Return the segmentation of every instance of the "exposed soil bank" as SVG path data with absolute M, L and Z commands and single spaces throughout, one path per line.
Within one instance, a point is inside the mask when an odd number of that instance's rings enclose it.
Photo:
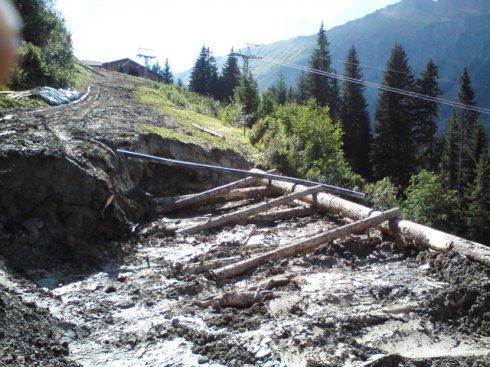
M 7 111 L 0 123 L 0 209 L 0 256 L 5 257 L 11 266 L 21 269 L 37 266 L 46 267 L 57 262 L 94 263 L 106 252 L 116 250 L 103 244 L 107 241 L 125 238 L 136 224 L 147 217 L 151 195 L 187 193 L 227 179 L 215 174 L 185 171 L 141 162 L 129 162 L 113 152 L 119 147 L 176 159 L 203 162 L 240 168 L 249 168 L 251 163 L 235 152 L 216 149 L 210 146 L 199 146 L 165 138 L 145 130 L 148 125 L 179 130 L 177 122 L 139 103 L 133 93 L 136 84 L 145 82 L 115 74 L 107 74 L 107 78 L 96 77 L 88 100 L 78 104 L 36 111 L 12 111 L 11 117 Z

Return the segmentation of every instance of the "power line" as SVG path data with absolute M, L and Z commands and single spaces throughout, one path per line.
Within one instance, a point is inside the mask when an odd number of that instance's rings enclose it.
M 381 67 L 365 64 L 358 63 L 360 64 L 357 64 L 363 68 L 369 68 L 385 72 L 386 71 L 407 75 L 410 73 L 408 73 L 396 70 L 383 68 Z M 437 79 L 441 82 L 454 84 L 458 84 L 459 82 L 458 81 L 442 78 Z M 355 63 L 349 63 L 349 62 L 336 59 L 331 59 L 332 62 L 346 64 L 352 65 Z M 486 85 L 472 83 L 473 86 L 481 88 L 490 89 L 490 86 Z M 322 59 L 326 59 L 328 58 L 324 58 Z
M 253 59 L 262 60 L 271 63 L 284 66 L 295 69 L 315 74 L 333 78 L 339 80 L 361 85 L 406 96 L 447 105 L 454 107 L 484 114 L 490 115 L 490 109 L 463 104 L 455 101 L 451 101 L 414 92 L 391 87 L 381 84 L 348 77 L 330 72 L 328 72 L 300 65 L 278 60 L 263 56 L 254 56 Z M 236 54 L 233 56 L 243 56 L 240 54 L 234 53 Z M 245 55 L 244 56 L 250 57 L 251 56 Z

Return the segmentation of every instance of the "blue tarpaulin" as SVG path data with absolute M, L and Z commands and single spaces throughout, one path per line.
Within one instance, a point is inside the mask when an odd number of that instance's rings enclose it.
M 39 89 L 39 91 L 34 95 L 37 95 L 51 105 L 58 105 L 67 104 L 73 101 L 77 100 L 81 97 L 80 93 L 74 90 L 66 89 L 56 89 L 49 87 L 44 87 Z

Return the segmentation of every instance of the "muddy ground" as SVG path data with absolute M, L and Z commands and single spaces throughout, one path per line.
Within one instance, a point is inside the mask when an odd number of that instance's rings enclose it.
M 109 154 L 95 154 L 96 148 L 137 147 L 149 153 L 173 153 L 174 158 L 183 159 L 189 150 L 211 163 L 247 165 L 246 159 L 230 159 L 229 153 L 184 146 L 139 133 L 125 125 L 126 113 L 163 124 L 175 123 L 136 101 L 132 94 L 134 80 L 111 74 L 109 79 L 96 80 L 93 93 L 87 103 L 47 111 L 18 111 L 16 116 L 0 123 L 1 131 L 21 131 L 29 141 L 22 150 L 3 141 L 0 157 L 2 194 L 0 272 L 0 365 L 27 366 L 378 366 L 490 366 L 490 271 L 456 253 L 441 255 L 407 245 L 401 247 L 374 230 L 326 244 L 309 254 L 271 262 L 234 279 L 218 282 L 202 267 L 219 258 L 234 261 L 289 244 L 345 223 L 343 219 L 323 213 L 271 223 L 253 222 L 225 227 L 195 235 L 167 235 L 165 228 L 183 227 L 254 204 L 267 198 L 215 205 L 159 217 L 148 216 L 148 195 L 171 195 L 217 184 L 227 178 L 162 170 L 152 174 L 154 167 L 134 165 Z M 220 305 L 219 296 L 281 274 L 289 276 L 290 281 L 265 293 L 259 301 L 238 308 Z M 154 175 L 165 178 L 163 187 L 154 187 Z M 26 174 L 14 175 L 13 162 Z M 81 125 L 65 123 L 66 117 L 79 121 Z M 79 147 L 92 139 L 91 150 Z M 70 180 L 58 176 L 70 171 Z M 106 205 L 112 194 L 116 204 Z

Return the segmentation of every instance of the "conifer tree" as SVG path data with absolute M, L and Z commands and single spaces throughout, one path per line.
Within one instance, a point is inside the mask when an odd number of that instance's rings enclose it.
M 220 100 L 225 102 L 229 102 L 233 99 L 234 93 L 235 88 L 240 84 L 241 73 L 238 65 L 238 61 L 236 57 L 230 55 L 225 63 L 223 67 L 222 72 L 220 79 Z M 231 51 L 233 54 L 233 49 Z
M 417 151 L 417 162 L 418 168 L 426 169 L 431 171 L 435 171 L 437 167 L 436 151 L 437 145 L 437 127 L 438 103 L 430 100 L 417 99 L 415 103 L 415 111 L 416 115 L 414 129 L 414 135 Z M 431 58 L 416 85 L 416 92 L 423 95 L 438 98 L 442 93 L 438 81 L 438 68 Z
M 304 72 L 301 72 L 300 76 L 299 76 L 294 95 L 295 95 L 295 101 L 300 104 L 306 104 L 310 97 L 309 90 L 309 85 L 307 77 L 306 77 Z
M 467 225 L 470 238 L 476 241 L 482 242 L 488 245 L 490 244 L 490 233 L 487 228 L 490 228 L 490 159 L 489 155 L 486 151 L 481 157 L 477 167 L 477 172 L 470 198 L 470 205 L 466 215 L 467 221 Z
M 410 177 L 414 170 L 415 163 L 413 133 L 413 99 L 408 96 L 387 91 L 380 91 L 375 117 L 375 128 L 372 149 L 372 160 L 374 177 L 380 179 L 386 177 L 391 178 L 394 183 L 403 187 L 407 185 Z M 412 70 L 408 63 L 406 52 L 401 45 L 397 44 L 393 48 L 385 69 L 383 85 L 407 91 L 414 91 L 414 79 Z
M 285 104 L 287 101 L 287 88 L 285 83 L 284 76 L 282 72 L 280 72 L 279 76 L 279 80 L 276 88 L 277 98 L 277 102 L 280 106 L 281 105 Z
M 470 137 L 472 136 L 474 127 L 479 116 L 477 112 L 462 108 L 458 114 L 458 118 L 460 138 L 458 164 L 457 189 L 460 197 L 463 198 L 466 187 L 472 183 L 465 180 L 466 177 L 470 177 L 468 174 L 470 158 L 468 156 L 468 149 Z M 475 95 L 467 69 L 464 68 L 460 81 L 460 90 L 458 94 L 458 102 L 468 106 L 476 106 Z
M 199 55 L 191 72 L 189 87 L 191 91 L 204 95 L 214 97 L 216 98 L 218 93 L 217 88 L 218 74 L 216 65 L 216 61 L 209 48 L 203 46 Z
M 268 100 L 272 101 L 274 105 L 284 105 L 288 100 L 288 90 L 285 83 L 283 73 L 282 75 L 282 71 L 279 75 L 279 79 L 276 85 L 269 88 L 264 94 L 264 95 Z
M 466 160 L 463 165 L 464 169 L 463 174 L 463 180 L 465 183 L 465 191 L 466 189 L 465 197 L 469 197 L 474 188 L 474 182 L 477 175 L 477 167 L 483 154 L 487 153 L 489 145 L 486 131 L 480 119 L 477 119 L 473 126 L 473 130 L 470 137 L 469 136 L 468 147 L 465 156 L 466 156 Z
M 291 85 L 288 89 L 287 100 L 289 102 L 293 102 L 295 99 L 295 94 L 294 89 Z
M 158 61 L 156 63 L 151 66 L 151 71 L 159 75 L 159 80 L 163 82 L 163 70 L 160 65 Z M 118 69 L 119 72 L 123 72 L 123 67 L 122 69 L 121 64 Z
M 344 81 L 342 91 L 342 106 L 341 119 L 343 126 L 344 133 L 343 140 L 343 146 L 346 158 L 350 164 L 354 172 L 358 173 L 367 178 L 370 176 L 369 155 L 371 140 L 371 136 L 369 116 L 367 109 L 367 103 L 364 94 L 364 86 Z M 356 50 L 353 45 L 348 54 L 345 65 L 344 77 L 359 79 L 363 77 Z
M 448 189 L 456 189 L 458 185 L 458 166 L 459 156 L 460 136 L 458 120 L 456 111 L 453 109 L 451 116 L 449 120 L 448 128 L 445 134 L 443 145 L 441 160 L 441 174 L 445 181 Z
M 242 75 L 240 80 L 240 84 L 235 90 L 235 99 L 237 104 L 241 105 L 243 114 L 244 114 L 246 119 L 245 123 L 249 128 L 256 122 L 259 116 L 258 116 L 260 101 L 260 96 L 258 87 L 256 82 L 251 71 L 248 71 L 247 75 Z
M 308 80 L 309 94 L 322 106 L 329 106 L 330 110 L 330 115 L 332 118 L 337 117 L 338 111 L 338 86 L 335 79 L 314 73 L 310 73 L 308 76 Z M 317 38 L 317 48 L 313 51 L 310 62 L 310 68 L 323 72 L 332 73 L 333 71 L 331 67 L 331 57 L 329 49 L 329 42 L 322 22 Z
M 168 57 L 165 62 L 164 69 L 163 67 L 162 74 L 162 82 L 165 84 L 173 84 L 174 82 L 174 77 L 170 67 Z

